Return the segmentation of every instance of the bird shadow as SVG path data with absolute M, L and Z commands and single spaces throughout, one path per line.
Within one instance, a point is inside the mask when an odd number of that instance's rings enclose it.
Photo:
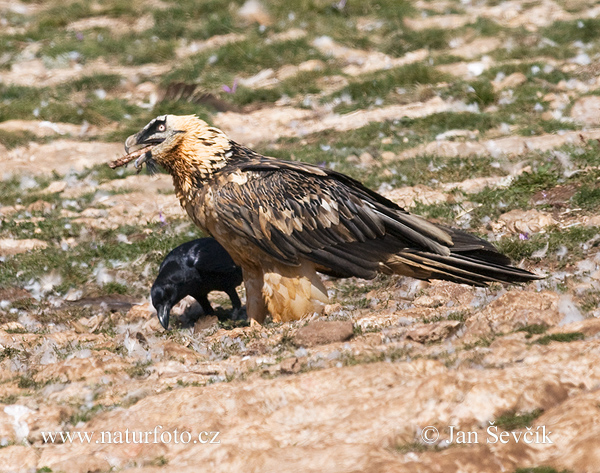
M 188 329 L 192 329 L 201 318 L 208 316 L 216 316 L 221 327 L 228 329 L 239 327 L 249 326 L 244 306 L 237 311 L 234 309 L 227 309 L 219 306 L 213 309 L 213 313 L 206 314 L 198 303 L 193 303 L 184 310 L 182 314 L 174 318 L 173 323 L 173 328 Z

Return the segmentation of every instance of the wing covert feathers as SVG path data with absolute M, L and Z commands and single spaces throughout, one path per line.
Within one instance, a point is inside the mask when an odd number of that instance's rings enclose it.
M 310 260 L 322 272 L 342 277 L 354 276 L 372 279 L 378 271 L 394 272 L 424 279 L 438 278 L 475 285 L 484 285 L 494 281 L 521 282 L 538 278 L 529 272 L 512 267 L 508 258 L 501 254 L 488 242 L 462 231 L 434 224 L 408 212 L 354 180 L 341 174 L 304 163 L 281 161 L 253 154 L 253 158 L 231 168 L 225 168 L 220 172 L 245 173 L 245 179 L 216 179 L 213 204 L 220 219 L 233 232 L 252 241 L 257 247 L 282 264 L 298 267 L 302 260 Z

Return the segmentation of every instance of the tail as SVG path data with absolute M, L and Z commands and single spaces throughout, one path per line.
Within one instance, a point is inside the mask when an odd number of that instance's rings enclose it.
M 492 282 L 509 283 L 521 283 L 544 278 L 528 271 L 512 266 L 509 258 L 501 253 L 490 243 L 475 236 L 459 230 L 440 225 L 438 226 L 451 235 L 453 245 L 450 249 L 450 255 L 443 255 L 416 249 L 405 249 L 390 257 L 382 266 L 382 271 L 410 276 L 420 279 L 439 279 L 476 286 L 486 286 Z
M 476 286 L 486 286 L 491 282 L 512 283 L 520 283 L 543 278 L 525 270 L 508 265 L 492 262 L 481 257 L 469 256 L 463 254 L 453 253 L 449 256 L 443 256 L 428 252 L 414 251 L 404 251 L 391 257 L 382 267 L 383 272 L 400 274 L 426 280 L 433 279 L 439 279 Z

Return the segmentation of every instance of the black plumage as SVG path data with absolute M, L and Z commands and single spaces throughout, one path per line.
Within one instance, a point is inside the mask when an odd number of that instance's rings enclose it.
M 168 254 L 160 266 L 158 275 L 151 289 L 152 302 L 157 311 L 159 320 L 164 328 L 168 329 L 170 309 L 188 295 L 194 297 L 201 306 L 205 314 L 213 314 L 213 309 L 207 297 L 209 293 L 216 290 L 226 292 L 231 300 L 235 317 L 241 314 L 241 303 L 235 288 L 242 283 L 242 271 L 233 261 L 225 249 L 213 238 L 201 238 L 183 244 L 177 247 Z

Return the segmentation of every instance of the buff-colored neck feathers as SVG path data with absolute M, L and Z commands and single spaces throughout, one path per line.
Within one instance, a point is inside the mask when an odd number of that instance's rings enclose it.
M 177 196 L 183 204 L 193 199 L 194 190 L 210 179 L 220 169 L 226 165 L 227 153 L 230 147 L 229 138 L 220 130 L 209 125 L 195 116 L 179 116 L 170 126 L 179 133 L 175 135 L 174 144 L 161 158 L 161 163 L 172 175 Z

